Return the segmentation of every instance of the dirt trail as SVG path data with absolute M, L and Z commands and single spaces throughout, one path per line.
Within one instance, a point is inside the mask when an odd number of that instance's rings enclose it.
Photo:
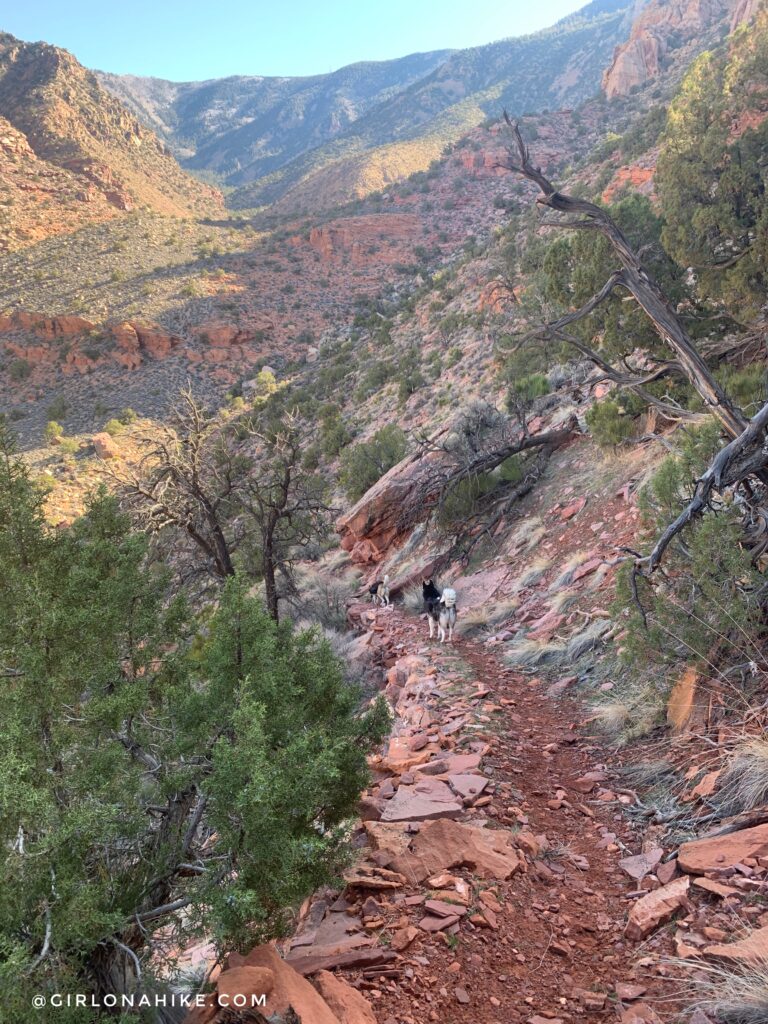
M 634 881 L 621 858 L 647 852 L 653 838 L 636 835 L 622 803 L 634 799 L 622 792 L 617 767 L 584 729 L 584 708 L 569 696 L 571 680 L 529 678 L 501 664 L 491 646 L 460 638 L 444 645 L 428 639 L 424 622 L 399 610 L 356 604 L 348 611 L 359 632 L 354 655 L 385 672 L 384 692 L 396 715 L 388 742 L 371 760 L 372 784 L 360 800 L 361 825 L 353 837 L 359 855 L 345 872 L 343 889 L 317 891 L 302 909 L 297 931 L 278 953 L 270 944 L 229 958 L 217 982 L 219 991 L 247 985 L 261 992 L 269 976 L 267 1011 L 281 1019 L 290 1005 L 306 1024 L 558 1024 L 587 1020 L 655 1024 L 669 1020 L 678 984 L 668 979 L 654 954 L 672 951 L 672 931 L 661 926 L 682 906 L 688 914 L 676 926 L 685 930 L 695 923 L 686 896 L 637 932 L 651 935 L 641 946 L 626 936 L 627 915 L 660 898 L 654 893 L 676 873 L 675 864 L 658 865 L 658 852 Z M 230 1019 L 210 995 L 205 1007 L 188 1016 L 187 1024 L 222 1024 Z M 662 898 L 677 887 L 687 890 L 687 876 L 663 886 Z
M 436 680 L 450 679 L 449 695 L 426 694 L 420 699 L 440 730 L 460 709 L 465 725 L 451 736 L 455 753 L 484 744 L 480 770 L 490 781 L 484 797 L 465 810 L 460 819 L 535 834 L 540 849 L 528 852 L 526 870 L 505 881 L 479 883 L 469 870 L 454 870 L 472 885 L 469 911 L 449 934 L 424 932 L 403 952 L 404 970 L 399 977 L 357 977 L 356 983 L 372 1001 L 379 1024 L 420 1024 L 424 1021 L 487 1023 L 594 1020 L 658 1021 L 644 1001 L 655 1002 L 659 1013 L 670 1003 L 657 967 L 641 961 L 644 951 L 624 937 L 625 920 L 638 886 L 618 866 L 618 859 L 643 847 L 620 807 L 619 782 L 606 754 L 583 731 L 584 708 L 570 699 L 546 695 L 547 683 L 525 677 L 505 667 L 481 644 L 461 638 L 443 646 L 427 641 L 423 623 L 397 610 L 377 612 L 373 630 L 379 645 L 395 666 L 410 656 L 425 657 Z M 380 902 L 387 929 L 418 926 L 424 910 L 413 895 L 398 893 Z M 477 893 L 489 887 L 499 909 L 491 918 L 496 927 L 474 924 L 485 904 Z M 406 704 L 400 697 L 395 733 L 408 733 L 401 715 Z M 414 780 L 407 770 L 399 776 L 400 787 Z

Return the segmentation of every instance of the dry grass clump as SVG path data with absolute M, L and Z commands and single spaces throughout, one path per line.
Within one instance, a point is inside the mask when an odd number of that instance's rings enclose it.
M 341 569 L 350 565 L 351 561 L 351 557 L 348 551 L 344 550 L 343 548 L 339 548 L 329 557 L 327 563 L 328 569 L 332 572 L 337 572 Z
M 296 592 L 283 600 L 293 621 L 304 620 L 328 630 L 343 632 L 347 629 L 347 613 L 346 602 L 354 591 L 359 587 L 361 575 L 358 570 L 349 571 L 339 578 L 313 568 L 303 570 L 298 574 Z
M 456 628 L 456 633 L 462 636 L 470 636 L 479 632 L 490 624 L 489 610 L 482 605 L 462 613 L 457 617 Z
M 524 669 L 531 669 L 543 666 L 555 666 L 571 665 L 588 651 L 597 646 L 603 636 L 610 629 L 610 622 L 604 619 L 595 619 L 583 630 L 564 641 L 549 641 L 537 639 L 522 639 L 514 643 L 505 658 L 507 664 Z
M 510 546 L 514 548 L 522 544 L 521 554 L 528 554 L 533 550 L 546 534 L 546 530 L 539 517 L 531 517 L 523 520 L 521 524 L 514 530 L 510 536 L 509 541 Z
M 666 709 L 666 702 L 663 694 L 650 683 L 643 687 L 635 685 L 592 707 L 592 722 L 613 741 L 621 745 L 642 738 L 650 733 L 663 722 Z
M 765 1024 L 768 1019 L 768 961 L 761 961 L 752 965 L 720 964 L 674 960 L 670 962 L 691 973 L 690 985 L 695 1001 L 689 1009 L 699 1009 L 713 1016 L 721 1024 Z
M 756 738 L 742 743 L 735 749 L 729 762 L 718 780 L 718 789 L 716 800 L 719 812 L 727 816 L 744 812 L 768 802 L 768 740 Z
M 402 594 L 403 604 L 407 611 L 416 614 L 422 613 L 424 604 L 422 586 L 419 584 L 411 584 L 403 590 Z
M 518 592 L 528 587 L 532 586 L 541 579 L 551 565 L 551 559 L 546 556 L 541 556 L 534 560 L 513 583 L 513 591 Z
M 586 561 L 588 557 L 588 552 L 578 551 L 571 555 L 566 561 L 560 572 L 552 582 L 548 588 L 550 593 L 554 593 L 558 591 L 563 587 L 571 583 L 576 569 Z
M 595 647 L 611 627 L 610 620 L 599 618 L 590 622 L 585 629 L 571 637 L 565 646 L 565 656 L 568 663 L 576 662 L 583 654 Z
M 575 603 L 578 599 L 578 593 L 566 589 L 560 591 L 554 595 L 550 603 L 550 610 L 559 613 L 563 613 L 569 610 Z
M 632 712 L 628 704 L 620 700 L 616 700 L 600 704 L 595 707 L 592 718 L 601 730 L 613 737 L 617 737 L 621 735 L 630 721 Z

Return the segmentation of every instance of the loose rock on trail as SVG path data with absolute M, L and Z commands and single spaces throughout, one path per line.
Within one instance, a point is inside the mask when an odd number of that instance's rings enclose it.
M 657 925 L 688 909 L 688 875 L 662 885 L 655 873 L 663 864 L 657 842 L 637 836 L 620 805 L 629 799 L 611 788 L 614 773 L 606 755 L 580 728 L 585 711 L 573 701 L 546 695 L 552 681 L 528 677 L 502 666 L 491 650 L 469 639 L 443 645 L 428 641 L 423 623 L 400 612 L 354 605 L 349 616 L 370 635 L 366 653 L 386 668 L 385 693 L 396 713 L 391 736 L 383 751 L 372 759 L 373 786 L 361 797 L 358 857 L 345 874 L 343 892 L 319 892 L 306 907 L 298 932 L 284 945 L 281 971 L 290 967 L 299 983 L 328 989 L 327 972 L 335 972 L 334 1011 L 339 1024 L 375 1021 L 379 1024 L 547 1022 L 601 1019 L 639 1022 L 660 1020 L 653 1004 L 669 1006 L 670 982 L 652 952 L 669 951 L 666 933 L 654 934 Z M 258 949 L 247 958 L 232 957 L 218 984 L 236 967 L 265 965 Z M 189 1018 L 190 1024 L 218 1020 L 214 997 L 208 1010 Z M 281 1012 L 280 999 L 268 996 L 267 1012 Z M 626 859 L 644 860 L 644 869 L 627 870 Z M 341 1008 L 339 993 L 349 988 L 349 1009 Z M 657 921 L 649 902 L 662 908 Z

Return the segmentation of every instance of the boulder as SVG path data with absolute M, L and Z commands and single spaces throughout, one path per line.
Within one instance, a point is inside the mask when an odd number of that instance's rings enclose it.
M 304 977 L 288 963 L 281 959 L 274 946 L 264 945 L 255 948 L 245 958 L 243 966 L 265 968 L 273 973 L 273 987 L 267 995 L 266 1009 L 261 1011 L 267 1017 L 274 1014 L 285 1014 L 289 1007 L 293 1009 L 299 1018 L 317 1024 L 340 1024 L 339 1020 L 322 997 Z
M 103 432 L 93 435 L 92 442 L 97 456 L 102 459 L 106 460 L 119 457 L 120 453 L 120 448 L 110 434 Z
M 463 812 L 463 803 L 454 794 L 448 785 L 433 778 L 425 778 L 413 785 L 400 785 L 394 797 L 388 801 L 381 813 L 381 820 L 386 822 L 407 821 L 420 821 L 443 818 L 458 818 Z
M 386 826 L 384 822 L 369 822 L 364 825 L 373 849 L 387 849 L 391 856 L 388 866 L 406 877 L 412 882 L 420 882 L 451 867 L 465 866 L 480 878 L 505 880 L 517 872 L 525 870 L 525 862 L 512 844 L 513 840 L 510 832 L 504 829 L 494 830 L 465 825 L 449 819 L 442 818 L 425 822 L 415 836 L 409 837 L 405 831 L 405 825 L 400 826 L 401 835 L 395 839 L 392 832 L 382 831 Z
M 637 901 L 631 908 L 626 929 L 627 938 L 636 940 L 643 939 L 658 927 L 670 920 L 679 908 L 686 905 L 690 879 L 686 876 L 682 876 L 667 885 L 652 891 Z
M 448 457 L 445 453 L 436 452 L 423 455 L 420 451 L 407 457 L 383 475 L 349 511 L 337 520 L 336 529 L 340 535 L 342 548 L 351 552 L 353 560 L 366 563 L 380 559 L 379 552 L 386 551 L 409 534 L 417 523 L 426 519 L 430 511 L 425 492 L 427 481 Z M 403 515 L 406 508 L 409 514 Z
M 647 874 L 652 873 L 663 857 L 663 849 L 657 847 L 640 854 L 623 858 L 619 860 L 619 866 L 628 876 L 640 882 Z
M 647 1003 L 637 1003 L 632 1006 L 622 1010 L 620 1018 L 621 1024 L 662 1024 L 661 1018 L 658 1015 Z
M 755 858 L 768 856 L 768 824 L 764 824 L 729 834 L 708 839 L 706 837 L 683 844 L 678 852 L 678 865 L 681 870 L 693 874 L 702 874 L 712 871 L 723 870 L 741 862 L 746 858 Z
M 217 991 L 216 998 L 219 1006 L 234 1008 L 238 1006 L 237 997 L 245 997 L 247 1003 L 240 1005 L 252 1007 L 251 996 L 269 995 L 274 987 L 274 972 L 269 968 L 254 966 L 237 966 L 222 972 L 219 976 L 216 987 Z
M 377 1024 L 376 1018 L 369 1002 L 362 994 L 346 982 L 328 971 L 320 971 L 315 977 L 315 985 L 328 1006 L 338 1019 L 339 1024 Z
M 768 961 L 768 926 L 755 930 L 745 938 L 735 942 L 715 944 L 705 947 L 704 951 L 706 955 L 748 966 L 764 966 Z

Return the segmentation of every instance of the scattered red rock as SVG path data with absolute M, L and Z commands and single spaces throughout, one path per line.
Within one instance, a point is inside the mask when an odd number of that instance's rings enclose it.
M 682 876 L 667 885 L 652 891 L 637 901 L 630 910 L 626 931 L 628 937 L 635 940 L 643 939 L 658 927 L 670 920 L 677 910 L 686 905 L 690 879 L 686 876 Z
M 746 859 L 768 856 L 768 823 L 710 839 L 705 838 L 685 843 L 681 846 L 678 855 L 678 864 L 681 870 L 693 874 L 699 874 L 726 869 L 742 862 Z

